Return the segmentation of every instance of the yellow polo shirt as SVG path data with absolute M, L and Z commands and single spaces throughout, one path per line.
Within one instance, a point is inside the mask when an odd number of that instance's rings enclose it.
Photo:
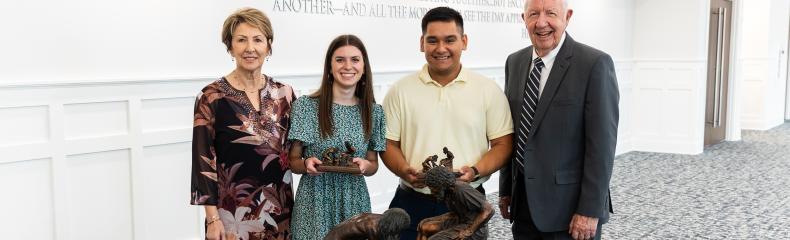
M 458 77 L 444 87 L 430 77 L 425 64 L 420 72 L 408 75 L 391 86 L 384 100 L 384 109 L 386 117 L 387 139 L 400 142 L 403 153 L 410 165 L 418 171 L 422 170 L 422 162 L 431 155 L 438 155 L 440 160 L 445 157 L 441 149 L 446 146 L 454 154 L 453 167 L 457 170 L 464 166 L 474 166 L 489 149 L 489 140 L 513 133 L 513 125 L 506 97 L 503 92 L 493 80 L 474 72 L 462 69 Z M 471 183 L 472 187 L 477 187 L 489 178 L 485 177 Z M 428 188 L 415 190 L 425 193 L 431 193 Z M 401 183 L 409 184 L 401 179 Z

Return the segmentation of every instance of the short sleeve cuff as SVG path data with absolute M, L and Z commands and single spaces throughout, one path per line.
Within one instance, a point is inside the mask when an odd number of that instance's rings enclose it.
M 490 134 L 487 136 L 489 140 L 499 138 L 509 134 L 511 134 L 514 132 L 513 129 L 507 129 L 509 130 L 504 130 L 496 133 Z

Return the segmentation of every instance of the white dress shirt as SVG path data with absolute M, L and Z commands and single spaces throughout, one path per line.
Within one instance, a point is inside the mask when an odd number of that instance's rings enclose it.
M 563 33 L 560 41 L 556 48 L 550 51 L 546 56 L 541 58 L 544 64 L 544 66 L 541 72 L 539 87 L 538 100 L 542 96 L 542 92 L 546 83 L 552 68 L 557 55 L 564 42 L 566 37 L 566 33 Z M 540 56 L 537 53 L 534 49 L 534 44 L 533 46 L 532 63 L 529 63 L 532 65 L 529 72 L 531 72 L 534 67 L 534 60 Z

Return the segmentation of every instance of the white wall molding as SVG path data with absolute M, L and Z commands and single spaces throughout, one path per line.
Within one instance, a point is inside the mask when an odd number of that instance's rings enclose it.
M 27 86 L 6 84 L 0 87 L 0 123 L 14 136 L 8 136 L 13 140 L 22 140 L 0 144 L 0 154 L 5 155 L 0 164 L 5 169 L 28 164 L 43 159 L 50 163 L 48 169 L 39 169 L 32 174 L 43 174 L 51 176 L 51 197 L 47 199 L 30 199 L 30 205 L 51 205 L 52 215 L 47 219 L 42 219 L 50 224 L 30 225 L 36 229 L 47 228 L 54 234 L 47 239 L 104 239 L 109 236 L 131 239 L 155 239 L 165 236 L 165 239 L 197 239 L 203 231 L 196 223 L 201 209 L 188 205 L 188 173 L 191 163 L 189 158 L 163 159 L 152 163 L 145 154 L 146 149 L 152 146 L 183 143 L 191 141 L 191 115 L 194 96 L 210 79 L 185 80 L 170 80 L 112 81 L 34 84 Z M 144 114 L 159 114 L 168 121 L 147 120 L 151 128 L 143 131 Z M 113 179 L 89 179 L 90 176 L 103 176 L 101 170 L 112 172 Z M 159 152 L 185 154 L 189 157 L 189 152 L 165 147 Z M 107 204 L 105 197 L 84 194 L 108 194 L 120 202 Z M 85 211 L 83 206 L 94 205 L 96 201 L 103 202 L 90 211 Z M 176 184 L 183 190 L 165 188 L 159 186 Z M 167 208 L 157 209 L 161 201 L 169 202 Z M 163 173 L 158 162 L 168 162 Z M 15 213 L 7 219 L 25 218 Z M 151 184 L 148 179 L 159 179 L 161 183 Z M 36 137 L 17 137 L 32 132 Z M 113 186 L 107 189 L 92 189 L 100 186 Z M 179 233 L 163 228 L 181 229 Z M 156 194 L 145 194 L 155 189 Z M 2 222 L 8 227 L 15 224 Z M 96 185 L 85 183 L 99 181 Z M 172 111 L 173 107 L 184 111 Z M 93 224 L 89 229 L 85 224 Z
M 659 136 L 654 139 L 649 138 L 641 139 L 636 141 L 632 144 L 634 151 L 652 152 L 665 153 L 686 154 L 693 155 L 702 153 L 702 150 L 697 146 L 701 143 L 697 141 L 686 141 L 682 138 L 668 139 L 667 138 L 659 139 Z
M 730 42 L 730 53 L 729 57 L 730 61 L 728 72 L 729 79 L 729 83 L 726 102 L 728 107 L 726 117 L 727 126 L 725 136 L 726 141 L 741 141 L 742 122 L 740 117 L 743 110 L 740 103 L 741 85 L 741 76 L 743 69 L 739 63 L 739 59 L 743 54 L 741 51 L 741 47 L 738 43 L 742 41 L 744 28 L 743 19 L 743 0 L 734 0 L 732 4 L 733 8 L 731 24 L 732 23 L 730 36 L 728 38 Z
M 679 61 L 667 59 L 648 60 L 644 59 L 634 62 L 633 100 L 634 106 L 629 110 L 634 117 L 631 143 L 633 151 L 645 151 L 690 154 L 702 153 L 704 133 L 704 98 L 705 94 L 704 81 L 705 77 L 706 61 L 702 60 L 690 61 Z
M 55 239 L 59 240 L 64 239 L 68 239 L 69 230 L 68 221 L 68 217 L 71 211 L 67 204 L 67 196 L 69 192 L 67 185 L 68 172 L 66 170 L 66 159 L 63 128 L 64 126 L 64 112 L 62 104 L 54 103 L 50 103 L 49 124 L 49 129 L 51 133 L 51 140 L 45 148 L 51 151 L 51 165 L 53 201 L 53 222 L 55 235 Z M 12 160 L 14 159 L 14 154 L 9 154 Z
M 631 111 L 633 103 L 633 76 L 634 60 L 630 59 L 623 59 L 619 60 L 615 60 L 615 69 L 617 77 L 620 96 L 619 107 L 620 112 L 619 116 L 618 131 L 618 138 L 615 155 L 619 155 L 632 151 L 633 147 L 632 143 L 633 133 L 632 129 L 633 125 L 633 111 Z
M 740 108 L 740 119 L 742 129 L 755 130 L 768 130 L 782 123 L 770 120 L 769 106 L 766 102 L 771 94 L 772 90 L 768 81 L 770 65 L 775 60 L 767 57 L 753 57 L 751 58 L 742 58 L 738 60 L 741 72 L 739 76 L 740 84 L 739 91 L 741 91 Z
M 65 137 L 62 141 L 66 154 L 79 154 L 97 151 L 107 151 L 131 148 L 135 145 L 147 146 L 186 142 L 191 140 L 191 123 L 178 126 L 171 125 L 164 127 L 154 127 L 155 122 L 144 128 L 142 122 L 145 114 L 165 113 L 161 112 L 144 113 L 152 110 L 142 108 L 147 103 L 158 101 L 179 101 L 177 108 L 190 113 L 194 97 L 200 88 L 216 78 L 197 78 L 195 79 L 177 79 L 155 80 L 148 79 L 115 81 L 51 82 L 32 83 L 28 85 L 12 84 L 0 84 L 0 93 L 3 93 L 3 105 L 0 105 L 0 110 L 11 109 L 51 108 L 50 103 L 62 109 L 77 106 L 90 108 L 81 111 L 88 111 L 93 116 L 98 113 L 92 111 L 91 107 L 108 103 L 126 108 L 119 110 L 124 114 L 115 119 L 127 121 L 122 130 L 107 134 Z M 31 142 L 17 141 L 7 144 L 0 144 L 0 152 L 12 157 L 0 160 L 1 163 L 52 156 L 51 152 L 39 148 L 52 143 L 47 139 L 39 139 Z M 301 75 L 274 76 L 277 80 L 293 85 L 296 90 L 304 94 L 316 89 L 320 75 L 299 74 Z M 400 78 L 415 71 L 375 72 L 376 80 L 377 98 L 383 98 L 389 86 Z M 629 59 L 615 60 L 622 95 L 628 94 L 632 84 L 630 76 L 635 61 Z M 504 67 L 499 67 L 472 68 L 472 70 L 490 77 L 502 85 L 504 84 Z M 28 101 L 13 99 L 17 96 L 38 93 L 58 93 L 42 98 L 47 104 L 37 105 L 39 100 Z M 160 89 L 164 86 L 174 86 L 178 88 L 184 85 L 192 86 L 188 89 L 171 92 L 151 93 L 150 89 Z M 107 88 L 124 89 L 123 94 L 114 94 Z M 98 92 L 111 92 L 105 96 L 94 94 Z M 192 121 L 181 116 L 181 120 Z M 66 130 L 66 126 L 55 131 Z M 620 102 L 628 102 L 623 98 Z M 133 142 L 140 138 L 139 143 Z
M 647 151 L 690 154 L 697 154 L 703 152 L 706 72 L 709 6 L 709 0 L 669 0 L 659 1 L 641 0 L 634 3 L 634 21 L 632 38 L 634 66 L 633 75 L 633 105 L 630 110 L 634 117 L 631 143 L 633 151 Z M 673 17 L 667 18 L 665 12 L 673 12 Z M 675 36 L 685 36 L 680 39 Z
M 51 198 L 34 201 L 35 204 L 49 204 L 53 210 L 50 227 L 57 239 L 72 239 L 76 237 L 98 238 L 111 235 L 104 228 L 130 232 L 122 234 L 129 239 L 155 239 L 164 230 L 169 239 L 197 239 L 202 233 L 201 216 L 202 208 L 188 205 L 189 170 L 191 166 L 190 147 L 194 98 L 199 90 L 215 78 L 188 79 L 52 82 L 39 82 L 26 84 L 0 84 L 0 128 L 13 134 L 4 142 L 0 142 L 0 167 L 21 166 L 42 159 L 49 163 L 47 170 L 38 168 L 37 174 L 51 175 Z M 109 209 L 104 205 L 91 211 L 123 213 L 118 220 L 106 219 L 97 223 L 95 233 L 84 233 L 74 221 L 84 221 L 90 213 L 74 207 L 89 196 L 75 196 L 73 192 L 96 193 L 81 183 L 90 181 L 78 175 L 100 166 L 110 167 L 109 171 L 117 173 L 124 172 L 129 175 L 117 175 L 109 186 L 115 186 L 109 193 L 130 197 L 125 203 Z M 376 176 L 367 179 L 374 211 L 380 212 L 386 209 L 397 185 L 397 178 L 383 166 Z M 321 75 L 299 74 L 301 75 L 274 76 L 277 80 L 290 84 L 298 91 L 304 94 L 318 88 Z M 374 73 L 377 99 L 381 101 L 390 85 L 413 70 Z M 504 67 L 471 68 L 504 84 Z M 126 156 L 120 159 L 93 159 L 94 156 Z M 164 208 L 158 206 L 160 201 L 175 205 Z M 172 227 L 179 231 L 165 231 L 164 227 Z M 497 185 L 488 190 L 495 193 Z M 154 184 L 151 179 L 163 182 Z M 33 99 L 25 96 L 40 96 Z M 160 163 L 167 167 L 164 171 Z M 8 216 L 12 219 L 19 216 Z
M 0 89 L 8 89 L 21 88 L 25 89 L 38 88 L 71 87 L 77 87 L 100 86 L 105 87 L 118 85 L 125 86 L 127 85 L 173 83 L 195 82 L 206 83 L 217 79 L 219 76 L 201 76 L 179 77 L 146 78 L 130 79 L 87 79 L 81 80 L 77 79 L 63 80 L 49 80 L 27 81 L 23 82 L 19 81 L 0 81 Z M 319 71 L 315 73 L 285 74 L 274 74 L 270 75 L 277 80 L 284 79 L 308 79 L 315 80 L 322 75 Z M 374 68 L 374 75 L 404 75 L 414 73 L 415 69 L 388 70 L 376 71 Z M 502 70 L 502 74 L 504 74 L 502 66 L 473 66 L 468 68 L 480 72 L 489 72 Z
M 674 58 L 636 58 L 631 61 L 635 63 L 641 63 L 654 64 L 658 63 L 679 64 L 690 64 L 702 62 L 706 62 L 708 60 L 706 59 L 696 59 Z
M 167 83 L 178 82 L 208 82 L 216 79 L 216 77 L 188 77 L 186 78 L 156 78 L 134 79 L 105 79 L 83 80 L 64 80 L 46 81 L 44 80 L 40 81 L 18 82 L 0 82 L 0 89 L 5 89 L 22 88 L 26 89 L 37 88 L 74 87 L 102 86 L 103 87 L 119 85 L 146 84 Z
M 87 217 L 78 209 L 72 209 L 75 200 L 86 197 L 69 195 L 75 186 L 73 181 L 85 182 L 70 169 L 73 156 L 114 156 L 121 153 L 129 157 L 109 163 L 113 172 L 121 171 L 129 173 L 121 182 L 125 187 L 110 191 L 129 196 L 129 205 L 120 205 L 112 209 L 97 209 L 96 211 L 127 211 L 123 221 L 128 221 L 129 239 L 152 239 L 160 227 L 152 223 L 167 223 L 180 231 L 168 233 L 174 238 L 198 238 L 202 232 L 200 219 L 202 208 L 187 205 L 188 173 L 191 163 L 189 150 L 192 131 L 192 107 L 196 93 L 215 78 L 186 79 L 101 81 L 31 83 L 27 85 L 5 83 L 0 86 L 0 125 L 12 123 L 8 129 L 24 129 L 23 123 L 33 123 L 44 132 L 29 141 L 13 141 L 0 145 L 0 166 L 10 166 L 46 158 L 51 164 L 52 199 L 41 199 L 42 203 L 49 203 L 53 209 L 52 230 L 59 240 L 80 236 L 106 236 L 107 232 L 99 231 L 94 235 L 84 235 L 67 222 Z M 628 106 L 632 97 L 632 70 L 635 65 L 631 59 L 615 60 L 621 95 L 621 117 L 617 153 L 621 154 L 631 150 L 630 115 Z M 376 175 L 367 179 L 374 211 L 380 212 L 386 209 L 398 183 L 397 178 L 383 166 Z M 292 85 L 298 91 L 304 94 L 318 88 L 320 75 L 302 75 L 273 76 L 278 80 Z M 375 93 L 380 103 L 391 84 L 413 71 L 375 72 Z M 504 67 L 485 67 L 472 69 L 504 85 Z M 175 215 L 158 213 L 157 201 L 172 202 Z M 494 174 L 486 186 L 488 192 L 497 192 L 498 174 Z M 84 164 L 74 170 L 80 172 L 102 161 L 79 161 Z M 177 189 L 168 189 L 152 184 L 150 179 L 159 179 Z M 118 230 L 117 222 L 108 220 L 96 224 Z M 20 110 L 27 118 L 22 122 L 10 122 Z M 163 173 L 154 161 L 164 161 L 169 168 Z M 152 189 L 159 190 L 166 195 L 153 194 Z M 38 98 L 23 98 L 28 95 L 42 96 Z M 176 158 L 161 158 L 159 154 Z M 167 175 L 168 170 L 174 176 Z
M 743 25 L 744 34 L 740 36 L 738 44 L 742 55 L 738 60 L 742 71 L 738 76 L 740 81 L 739 91 L 740 117 L 743 129 L 760 130 L 766 130 L 784 123 L 784 115 L 786 98 L 787 80 L 785 76 L 788 67 L 786 63 L 790 20 L 790 0 L 764 0 L 762 1 L 742 1 L 741 5 L 745 7 L 739 24 Z

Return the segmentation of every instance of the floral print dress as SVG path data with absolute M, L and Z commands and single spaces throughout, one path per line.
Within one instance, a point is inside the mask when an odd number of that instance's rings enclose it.
M 234 89 L 224 77 L 217 80 L 206 86 L 197 97 L 195 105 L 192 150 L 191 205 L 216 205 L 226 232 L 235 234 L 236 238 L 244 240 L 273 239 L 291 239 L 290 222 L 293 202 L 292 177 L 287 156 L 290 144 L 287 140 L 290 118 L 291 102 L 296 98 L 291 87 L 273 80 L 269 76 L 264 76 L 266 85 L 260 92 L 260 112 L 256 111 L 243 91 Z
M 301 176 L 296 196 L 292 226 L 293 240 L 308 240 L 323 239 L 332 227 L 357 214 L 371 211 L 370 198 L 364 177 L 359 175 L 329 172 L 314 176 L 305 174 Z M 340 149 L 345 149 L 344 141 L 348 141 L 357 149 L 353 157 L 365 158 L 366 150 L 380 152 L 385 150 L 385 141 L 384 136 L 385 124 L 382 106 L 374 103 L 371 116 L 371 137 L 366 141 L 358 106 L 348 106 L 333 104 L 332 110 L 333 122 L 333 135 L 326 139 L 321 138 L 318 123 L 318 99 L 307 96 L 303 96 L 294 102 L 292 114 L 292 127 L 289 134 L 289 139 L 298 140 L 304 143 L 303 158 L 316 157 L 320 159 L 320 154 L 326 149 L 333 147 Z

